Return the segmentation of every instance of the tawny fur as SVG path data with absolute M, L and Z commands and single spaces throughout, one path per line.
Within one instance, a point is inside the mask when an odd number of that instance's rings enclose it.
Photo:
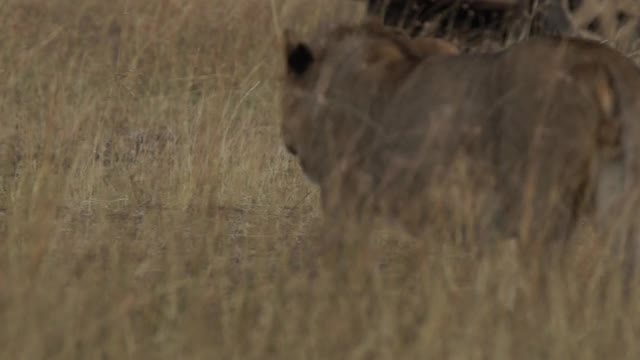
M 335 28 L 309 43 L 289 41 L 284 55 L 288 63 L 282 91 L 282 134 L 287 147 L 295 152 L 305 174 L 321 187 L 324 208 L 328 216 L 350 217 L 359 221 L 378 215 L 401 224 L 412 233 L 417 233 L 455 216 L 461 210 L 461 192 L 483 201 L 469 201 L 485 218 L 485 223 L 501 237 L 557 239 L 570 236 L 581 218 L 604 209 L 620 208 L 621 194 L 637 188 L 640 129 L 640 71 L 632 62 L 614 50 L 591 41 L 548 38 L 534 38 L 497 53 L 461 55 L 447 49 L 415 42 L 396 31 L 386 31 L 373 23 L 360 26 Z

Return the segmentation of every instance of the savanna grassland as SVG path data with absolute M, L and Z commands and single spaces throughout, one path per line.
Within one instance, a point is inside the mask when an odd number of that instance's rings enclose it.
M 633 286 L 625 292 L 621 273 L 614 260 L 603 255 L 598 240 L 579 241 L 568 249 L 564 266 L 524 266 L 541 254 L 520 252 L 515 241 L 500 242 L 492 251 L 482 250 L 464 228 L 445 239 L 411 239 L 390 228 L 357 236 L 341 230 L 323 228 L 317 193 L 285 151 L 280 140 L 278 90 L 283 64 L 277 34 L 287 26 L 306 34 L 320 23 L 359 20 L 363 5 L 351 1 L 237 0 L 8 0 L 0 3 L 0 316 L 0 359 L 619 359 L 640 359 L 640 292 Z

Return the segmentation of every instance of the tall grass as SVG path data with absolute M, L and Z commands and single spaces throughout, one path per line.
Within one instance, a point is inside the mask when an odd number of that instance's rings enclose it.
M 279 136 L 278 82 L 282 64 L 276 29 L 293 26 L 303 33 L 324 22 L 357 20 L 362 11 L 355 2 L 286 0 L 278 1 L 251 0 L 133 1 L 9 0 L 0 4 L 0 258 L 0 359 L 413 359 L 420 358 L 503 359 L 637 359 L 640 355 L 640 294 L 635 289 L 625 298 L 615 265 L 598 253 L 599 244 L 587 241 L 577 246 L 575 266 L 564 269 L 523 267 L 516 243 L 506 243 L 490 254 L 456 248 L 455 241 L 410 239 L 392 230 L 365 236 L 323 229 L 315 191 L 284 151 Z

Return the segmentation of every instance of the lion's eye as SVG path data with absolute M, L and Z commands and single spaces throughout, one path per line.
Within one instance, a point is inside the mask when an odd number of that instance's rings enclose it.
M 314 61 L 314 57 L 309 47 L 304 44 L 299 44 L 294 48 L 292 49 L 288 55 L 288 69 L 298 76 L 302 76 L 308 69 Z

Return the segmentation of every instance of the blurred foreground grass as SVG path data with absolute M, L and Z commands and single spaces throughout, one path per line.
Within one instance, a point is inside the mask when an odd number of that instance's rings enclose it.
M 319 22 L 357 19 L 362 10 L 349 1 L 312 2 L 300 0 L 132 1 L 11 0 L 0 4 L 0 160 L 0 359 L 421 359 L 640 359 L 640 293 L 635 289 L 627 300 L 622 296 L 619 275 L 608 259 L 590 253 L 596 245 L 586 242 L 575 249 L 578 266 L 567 268 L 523 268 L 515 244 L 507 243 L 490 253 L 479 252 L 470 239 L 411 240 L 391 230 L 366 236 L 322 230 L 315 189 L 303 179 L 296 165 L 285 154 L 279 136 L 278 82 L 281 62 L 276 30 L 291 25 L 305 32 Z

